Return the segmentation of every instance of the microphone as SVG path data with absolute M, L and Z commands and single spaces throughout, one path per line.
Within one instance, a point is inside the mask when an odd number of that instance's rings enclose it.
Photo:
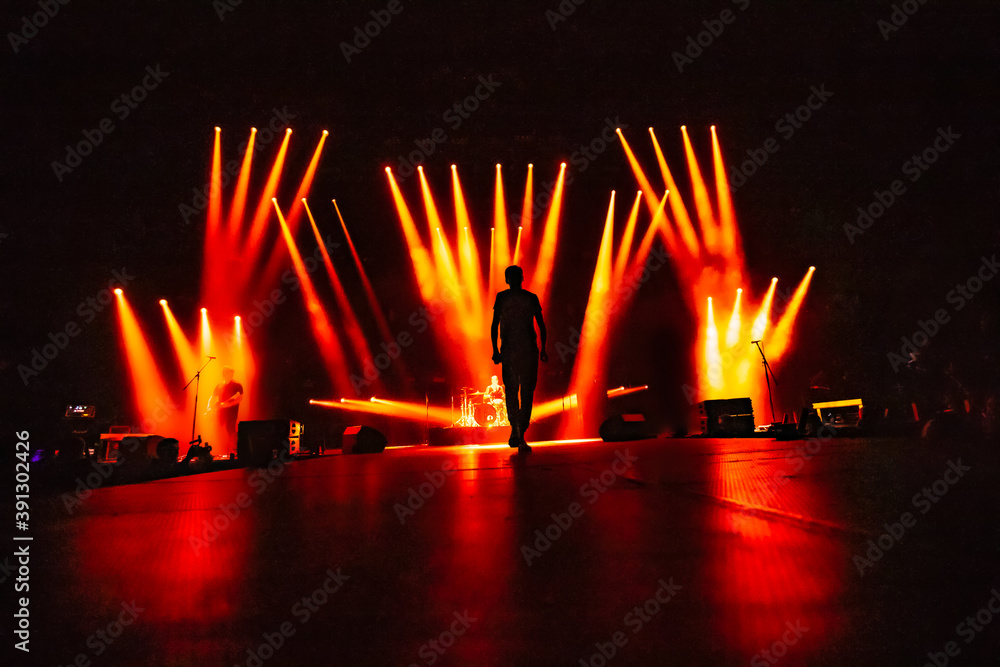
M 215 359 L 218 357 L 212 356 L 207 356 L 208 359 Z
M 762 342 L 759 340 L 755 340 L 751 341 L 751 344 L 756 344 Z

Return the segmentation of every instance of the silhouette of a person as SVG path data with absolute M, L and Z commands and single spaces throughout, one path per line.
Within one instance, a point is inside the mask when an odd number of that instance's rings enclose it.
M 537 381 L 538 361 L 548 362 L 548 358 L 545 349 L 547 333 L 539 300 L 536 295 L 522 288 L 524 278 L 522 269 L 515 265 L 505 268 L 505 280 L 510 289 L 499 292 L 496 297 L 491 330 L 494 363 L 502 363 L 502 376 L 505 389 L 508 418 L 511 424 L 510 447 L 517 447 L 520 453 L 530 453 L 531 449 L 523 437 L 530 423 L 533 395 Z M 534 323 L 537 319 L 541 348 L 540 352 L 536 340 Z M 498 332 L 503 344 L 502 353 L 498 345 Z
M 222 370 L 223 381 L 216 386 L 207 406 L 210 412 L 214 411 L 220 425 L 224 428 L 227 435 L 227 451 L 231 455 L 235 448 L 237 429 L 237 422 L 239 406 L 243 399 L 243 387 L 241 383 L 234 381 L 234 369 L 225 365 Z

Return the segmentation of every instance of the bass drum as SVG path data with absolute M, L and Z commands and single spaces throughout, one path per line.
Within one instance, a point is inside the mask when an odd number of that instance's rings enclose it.
M 481 426 L 490 427 L 499 425 L 498 423 L 496 410 L 493 405 L 486 403 L 482 403 L 474 406 L 474 414 L 476 422 Z

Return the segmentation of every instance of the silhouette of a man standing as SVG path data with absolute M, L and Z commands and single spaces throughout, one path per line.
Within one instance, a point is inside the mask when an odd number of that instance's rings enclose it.
M 548 362 L 548 358 L 545 349 L 547 333 L 538 296 L 521 288 L 524 279 L 522 269 L 517 266 L 508 266 L 505 271 L 505 280 L 510 289 L 499 292 L 496 298 L 491 329 L 494 363 L 502 363 L 502 376 L 505 389 L 507 410 L 511 426 L 510 447 L 517 447 L 520 453 L 530 453 L 531 449 L 525 441 L 524 435 L 530 423 L 533 395 L 537 380 L 538 361 Z M 534 320 L 538 322 L 541 351 L 536 343 Z M 498 332 L 503 344 L 502 353 L 498 345 Z

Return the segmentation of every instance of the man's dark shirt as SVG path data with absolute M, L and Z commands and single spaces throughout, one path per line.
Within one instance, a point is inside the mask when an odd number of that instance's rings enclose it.
M 243 392 L 243 387 L 239 382 L 233 381 L 223 382 L 216 386 L 213 395 L 220 403 L 227 401 L 237 394 Z M 217 408 L 220 414 L 220 418 L 230 417 L 238 413 L 239 405 L 230 406 Z
M 539 300 L 535 294 L 525 290 L 512 290 L 508 289 L 498 293 L 495 301 L 494 310 L 500 317 L 499 333 L 503 348 L 519 350 L 537 348 L 534 321 L 535 316 L 541 313 L 541 308 Z

